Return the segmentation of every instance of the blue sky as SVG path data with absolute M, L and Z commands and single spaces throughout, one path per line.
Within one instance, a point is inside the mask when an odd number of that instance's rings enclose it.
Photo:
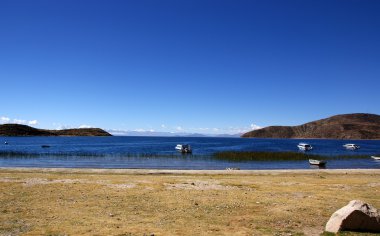
M 115 1 L 81 1 L 73 0 L 57 1 L 1 0 L 0 5 L 0 75 L 1 89 L 0 122 L 26 123 L 39 128 L 54 128 L 88 126 L 119 130 L 148 130 L 178 132 L 217 133 L 235 133 L 248 130 L 256 125 L 262 127 L 272 125 L 296 125 L 337 114 L 362 112 L 380 114 L 379 96 L 380 76 L 380 0 L 350 0 L 228 1 L 215 0 L 173 1 L 157 0 Z

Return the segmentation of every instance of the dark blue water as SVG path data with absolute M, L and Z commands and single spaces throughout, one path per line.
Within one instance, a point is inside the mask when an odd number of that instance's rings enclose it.
M 310 153 L 330 156 L 343 155 L 365 155 L 369 158 L 361 159 L 336 159 L 332 158 L 328 160 L 327 168 L 335 169 L 340 168 L 380 168 L 380 161 L 373 160 L 370 156 L 380 153 L 380 140 L 335 140 L 309 139 L 305 140 L 285 139 L 258 139 L 222 138 L 166 137 L 114 137 L 0 137 L 0 152 L 16 152 L 25 154 L 0 157 L 0 167 L 56 167 L 79 168 L 144 168 L 167 169 L 223 169 L 231 167 L 243 169 L 307 169 L 311 168 L 307 161 L 253 161 L 237 162 L 212 159 L 211 155 L 216 152 L 225 151 L 289 151 L 298 152 L 297 143 L 306 142 L 312 145 L 314 149 Z M 193 151 L 193 155 L 182 155 L 176 152 L 174 148 L 179 143 L 191 144 Z M 353 151 L 346 150 L 341 146 L 346 143 L 354 143 L 360 145 L 361 149 Z M 51 148 L 41 148 L 41 145 L 49 145 Z M 6 140 L 9 145 L 3 145 Z M 28 153 L 32 155 L 23 155 Z

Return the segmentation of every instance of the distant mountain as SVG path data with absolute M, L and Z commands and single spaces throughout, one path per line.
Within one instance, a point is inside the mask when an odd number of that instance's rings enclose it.
M 212 137 L 217 137 L 232 138 L 241 138 L 239 137 L 243 134 L 240 133 L 236 134 L 219 134 Z
M 241 134 L 206 134 L 196 133 L 176 132 L 168 132 L 148 131 L 134 131 L 116 130 L 111 129 L 106 131 L 112 134 L 112 135 L 119 136 L 141 136 L 162 137 L 240 137 Z
M 357 113 L 353 114 L 346 114 L 333 116 L 328 118 L 310 122 L 297 126 L 272 126 L 248 132 L 242 135 L 242 137 L 271 138 L 311 138 L 334 139 L 380 139 L 380 116 L 375 114 Z
M 119 136 L 143 136 L 160 137 L 171 137 L 178 136 L 178 133 L 165 132 L 149 131 L 135 131 L 119 130 L 111 129 L 106 131 L 112 134 L 112 135 Z M 181 134 L 183 134 L 182 132 Z
M 0 126 L 0 136 L 112 136 L 111 134 L 99 128 L 85 128 L 71 129 L 55 130 L 51 130 L 37 129 L 26 125 L 14 124 L 4 124 Z

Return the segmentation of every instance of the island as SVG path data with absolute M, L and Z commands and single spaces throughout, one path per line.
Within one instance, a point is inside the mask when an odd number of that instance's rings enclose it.
M 14 124 L 4 124 L 0 126 L 0 136 L 112 136 L 111 134 L 99 128 L 81 128 L 71 129 L 53 130 L 39 129 L 31 127 L 26 125 Z
M 247 138 L 298 138 L 335 139 L 380 139 L 380 115 L 363 113 L 355 113 L 353 114 L 348 114 L 336 115 L 328 118 L 315 121 L 296 126 L 271 126 L 256 130 L 251 131 L 243 134 L 242 137 Z

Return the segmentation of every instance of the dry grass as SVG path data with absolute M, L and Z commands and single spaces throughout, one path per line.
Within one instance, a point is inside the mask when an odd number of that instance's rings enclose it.
M 367 171 L 342 173 L 325 171 L 299 172 L 260 172 L 248 174 L 193 174 L 189 173 L 153 174 L 120 173 L 113 172 L 105 173 L 58 171 L 49 172 L 39 171 L 19 171 L 3 169 L 0 173 L 0 235 L 182 235 L 321 235 L 325 224 L 333 212 L 347 204 L 351 199 L 360 199 L 380 208 L 380 171 L 365 173 Z

